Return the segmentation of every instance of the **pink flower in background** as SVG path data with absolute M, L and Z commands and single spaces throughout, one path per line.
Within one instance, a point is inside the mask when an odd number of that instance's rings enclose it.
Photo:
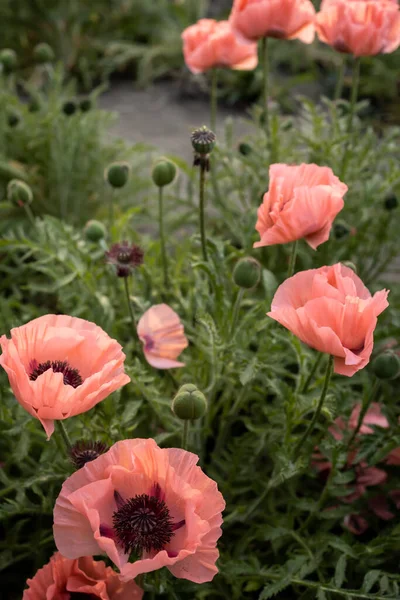
M 281 39 L 298 39 L 305 43 L 312 43 L 315 35 L 314 21 L 315 17 L 315 8 L 310 0 L 235 0 L 230 17 L 231 26 L 246 39 L 255 40 L 266 37 L 271 37 Z
M 238 70 L 253 70 L 258 63 L 257 43 L 247 43 L 238 37 L 227 20 L 218 22 L 212 19 L 202 19 L 197 23 L 189 27 L 182 32 L 184 58 L 187 66 L 194 73 L 201 73 L 213 68 L 226 67 Z
M 152 366 L 159 369 L 168 369 L 172 368 L 183 367 L 184 363 L 175 360 L 188 345 L 188 341 L 184 333 L 184 328 L 178 315 L 166 304 L 160 304 L 153 306 L 147 310 L 139 320 L 137 328 L 138 335 L 143 344 L 143 347 L 146 360 Z
M 301 272 L 286 280 L 278 289 L 272 301 L 271 311 L 267 314 L 288 329 L 302 341 L 315 349 L 334 356 L 334 369 L 336 373 L 350 377 L 368 364 L 373 348 L 373 334 L 377 324 L 377 316 L 388 307 L 387 297 L 389 292 L 385 290 L 378 291 L 372 296 L 361 280 L 349 267 L 339 264 Z
M 397 1 L 387 0 L 324 0 L 321 6 L 321 10 L 316 16 L 316 27 L 319 39 L 323 42 L 331 46 L 340 52 L 351 53 L 357 56 L 369 56 L 381 53 L 390 53 L 396 50 L 400 45 L 400 13 Z
M 54 430 L 54 420 L 61 420 L 86 412 L 113 392 L 129 382 L 130 378 L 124 372 L 124 364 L 125 356 L 120 345 L 98 326 L 85 320 L 64 315 L 48 315 L 38 318 L 22 326 L 11 330 L 11 341 L 4 334 L 0 339 L 0 344 L 3 352 L 0 358 L 0 363 L 7 373 L 13 393 L 20 404 L 33 416 L 40 420 L 49 439 Z
M 386 429 L 389 428 L 389 423 L 385 415 L 382 414 L 380 404 L 375 402 L 369 407 L 363 419 L 359 432 L 360 435 L 373 434 L 374 430 L 371 425 Z M 349 429 L 356 429 L 360 415 L 362 406 L 359 402 L 354 408 L 351 414 L 348 424 Z
M 84 555 L 105 553 L 119 569 L 121 581 L 129 581 L 143 573 L 166 567 L 177 577 L 200 583 L 211 581 L 218 570 L 215 564 L 219 554 L 215 544 L 221 535 L 222 513 L 226 505 L 215 482 L 206 476 L 196 464 L 199 458 L 195 455 L 180 449 L 160 449 L 153 439 L 135 439 L 117 442 L 107 453 L 88 463 L 65 481 L 54 508 L 54 538 L 59 551 L 68 558 L 77 558 Z M 131 555 L 136 558 L 135 562 L 128 562 Z
M 143 592 L 134 582 L 122 583 L 117 574 L 110 567 L 106 567 L 103 561 L 94 561 L 92 557 L 83 557 L 77 560 L 67 559 L 59 553 L 55 553 L 48 564 L 38 570 L 34 577 L 27 581 L 28 588 L 24 591 L 22 600 L 69 600 L 76 597 L 106 600 L 141 600 Z

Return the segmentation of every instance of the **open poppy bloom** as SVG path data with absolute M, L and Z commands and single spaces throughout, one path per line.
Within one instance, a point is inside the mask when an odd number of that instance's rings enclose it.
M 385 290 L 378 291 L 372 296 L 361 280 L 350 268 L 339 263 L 333 266 L 327 266 L 298 273 L 284 282 L 278 289 L 272 301 L 271 311 L 267 314 L 289 330 L 303 342 L 320 351 L 334 356 L 334 369 L 336 373 L 351 376 L 368 364 L 373 348 L 373 334 L 377 324 L 377 318 L 388 306 L 387 297 L 389 292 Z
M 324 0 L 321 6 L 321 10 L 316 16 L 316 27 L 319 39 L 323 42 L 331 46 L 339 52 L 350 53 L 356 56 L 370 56 L 382 53 L 390 53 L 396 50 L 400 45 L 400 13 L 397 0 Z
M 260 235 L 260 241 L 255 243 L 254 247 L 268 246 L 278 244 L 283 244 L 303 238 L 314 249 L 328 240 L 334 219 L 343 208 L 344 204 L 343 197 L 348 190 L 347 186 L 338 179 L 330 168 L 318 166 L 314 164 L 302 164 L 298 167 L 284 164 L 275 164 L 270 166 L 269 172 L 270 182 L 268 192 L 264 195 L 263 202 L 259 208 L 256 229 Z
M 160 449 L 153 439 L 134 439 L 117 442 L 109 451 L 76 472 L 65 481 L 54 508 L 54 536 L 57 547 L 61 553 L 69 558 L 77 558 L 84 555 L 105 553 L 120 570 L 120 578 L 124 581 L 129 581 L 137 576 L 166 566 L 174 576 L 200 583 L 211 581 L 218 570 L 215 564 L 219 554 L 215 545 L 221 534 L 222 514 L 225 504 L 215 482 L 206 476 L 196 464 L 199 458 L 195 455 L 180 449 Z
M 178 315 L 166 304 L 160 304 L 151 307 L 143 314 L 138 323 L 137 330 L 138 335 L 143 344 L 144 354 L 147 361 L 150 365 L 158 369 L 167 369 L 181 367 L 186 364 L 175 360 L 188 345 L 188 341 L 184 333 L 184 328 Z
M 281 39 L 292 39 L 296 38 L 308 44 L 313 42 L 315 34 L 314 20 L 315 16 L 315 8 L 310 0 L 235 0 L 230 17 L 231 26 L 246 39 L 256 40 L 266 37 L 271 37 Z
M 201 19 L 195 24 L 184 30 L 182 34 L 184 58 L 187 66 L 194 73 L 201 73 L 213 68 L 224 67 L 240 70 L 252 70 L 258 65 L 258 56 L 256 43 L 245 42 L 233 31 L 229 22 L 225 21 L 218 22 L 212 19 Z
M 64 315 L 45 315 L 11 331 L 11 341 L 4 334 L 0 339 L 0 344 L 3 352 L 0 358 L 0 363 L 7 373 L 13 393 L 20 404 L 33 416 L 40 420 L 49 439 L 54 430 L 54 420 L 61 420 L 86 412 L 113 392 L 129 382 L 130 378 L 124 372 L 124 364 L 125 356 L 120 345 L 98 326 L 85 320 Z
M 33 578 L 27 581 L 28 588 L 24 592 L 22 600 L 72 600 L 79 597 L 94 600 L 98 598 L 102 600 L 141 600 L 143 592 L 133 581 L 125 583 L 121 582 L 117 574 L 110 567 L 106 567 L 103 561 L 96 561 L 91 557 L 85 557 L 75 560 L 67 559 L 59 553 L 55 553 L 50 560 L 43 568 L 39 569 Z

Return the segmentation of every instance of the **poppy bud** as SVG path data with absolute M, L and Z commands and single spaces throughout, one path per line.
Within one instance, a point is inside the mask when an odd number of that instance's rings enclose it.
M 385 198 L 384 205 L 385 209 L 389 211 L 394 210 L 398 205 L 398 200 L 396 196 L 397 195 L 392 194 L 390 195 L 389 195 Z
M 386 351 L 376 357 L 372 364 L 372 369 L 375 375 L 380 379 L 388 380 L 395 379 L 400 373 L 400 358 L 394 352 Z
M 348 236 L 350 234 L 351 230 L 345 223 L 342 223 L 338 222 L 340 223 L 335 223 L 334 226 L 333 230 L 335 239 L 337 239 L 338 240 Z
M 214 148 L 216 141 L 216 137 L 214 133 L 205 126 L 200 128 L 193 131 L 191 138 L 193 148 L 197 154 L 203 155 L 207 155 L 211 153 Z
M 166 159 L 160 159 L 153 168 L 152 174 L 152 178 L 156 186 L 163 187 L 170 184 L 174 179 L 176 175 L 176 168 L 175 164 L 170 161 Z
M 92 102 L 90 98 L 85 98 L 80 102 L 79 107 L 82 112 L 87 112 L 91 110 L 92 106 Z
M 242 156 L 247 156 L 251 154 L 253 151 L 252 147 L 250 144 L 243 142 L 241 144 L 240 142 L 238 149 L 240 154 L 244 155 Z
M 14 50 L 6 48 L 0 51 L 0 63 L 2 66 L 5 73 L 9 74 L 15 70 L 17 65 L 17 56 Z
M 53 49 L 46 43 L 39 43 L 34 47 L 33 54 L 34 59 L 37 63 L 41 64 L 50 63 L 54 61 L 55 57 Z
M 245 289 L 249 289 L 253 288 L 257 286 L 260 280 L 261 274 L 261 266 L 259 262 L 255 259 L 250 257 L 246 257 L 238 261 L 234 268 L 233 275 L 233 279 L 236 285 L 240 287 Z
M 353 262 L 349 261 L 343 261 L 342 264 L 347 267 L 351 269 L 356 273 L 357 273 L 357 268 L 355 264 Z
M 8 183 L 7 190 L 7 197 L 10 202 L 15 205 L 20 207 L 22 206 L 31 204 L 33 200 L 33 194 L 31 188 L 24 182 L 20 180 L 14 179 Z
M 105 177 L 111 187 L 116 188 L 121 188 L 125 186 L 128 181 L 130 169 L 128 164 L 124 162 L 115 162 L 108 166 L 105 172 Z
M 77 108 L 76 104 L 73 100 L 69 100 L 63 104 L 62 110 L 66 116 L 71 116 L 75 113 Z
M 184 384 L 179 390 L 172 403 L 172 411 L 180 420 L 195 420 L 203 417 L 207 410 L 207 401 L 203 393 L 193 384 Z
M 107 231 L 105 225 L 99 221 L 95 220 L 89 220 L 85 226 L 84 231 L 84 235 L 87 240 L 93 242 L 97 242 L 106 237 Z

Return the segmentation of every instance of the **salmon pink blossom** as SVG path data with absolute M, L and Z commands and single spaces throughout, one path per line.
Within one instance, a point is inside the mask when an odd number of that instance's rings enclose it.
M 370 56 L 382 53 L 390 53 L 396 50 L 400 45 L 400 13 L 397 0 L 324 0 L 321 6 L 321 10 L 316 16 L 316 27 L 319 39 L 323 42 L 331 46 L 339 52 L 350 53 L 356 56 Z
M 184 58 L 187 66 L 194 73 L 201 73 L 213 68 L 226 67 L 238 70 L 253 70 L 258 63 L 257 43 L 249 43 L 240 39 L 232 29 L 228 21 L 218 22 L 212 19 L 202 19 L 182 32 Z
M 222 514 L 225 504 L 215 482 L 206 476 L 196 464 L 199 458 L 195 455 L 180 449 L 160 449 L 153 439 L 133 439 L 118 442 L 106 453 L 86 465 L 67 479 L 64 483 L 54 509 L 54 534 L 56 545 L 62 554 L 71 559 L 90 554 L 106 554 L 120 570 L 121 581 L 130 581 L 140 574 L 167 567 L 173 575 L 199 583 L 211 581 L 218 570 L 215 564 L 218 557 L 217 542 L 221 534 Z
M 137 331 L 139 337 L 143 344 L 144 354 L 147 361 L 151 366 L 160 369 L 168 369 L 184 366 L 184 363 L 175 360 L 188 345 L 188 341 L 184 333 L 184 328 L 178 315 L 166 304 L 160 304 L 153 306 L 145 312 L 138 322 Z
M 24 409 L 41 422 L 49 439 L 54 430 L 54 420 L 62 420 L 86 412 L 113 392 L 129 382 L 130 378 L 124 372 L 125 355 L 122 351 L 120 344 L 111 338 L 99 326 L 85 320 L 64 315 L 45 315 L 11 331 L 11 340 L 3 335 L 0 339 L 2 353 L 0 363 L 7 373 L 13 393 Z
M 378 291 L 372 296 L 359 277 L 349 268 L 339 264 L 301 272 L 286 280 L 278 289 L 272 301 L 272 307 L 268 315 L 295 334 L 299 339 L 313 348 L 333 356 L 335 372 L 349 377 L 368 364 L 373 348 L 373 334 L 377 324 L 377 318 L 388 306 L 387 297 L 389 292 L 385 290 Z
M 50 560 L 43 568 L 39 569 L 33 578 L 27 581 L 28 588 L 24 592 L 22 600 L 71 600 L 79 598 L 107 600 L 141 600 L 143 592 L 133 581 L 122 583 L 117 574 L 110 567 L 106 567 L 103 561 L 94 561 L 92 557 L 83 557 L 76 560 L 67 559 L 59 553 L 55 553 Z
M 343 197 L 348 190 L 347 186 L 338 179 L 330 168 L 318 166 L 314 164 L 303 164 L 299 166 L 292 166 L 284 164 L 273 164 L 269 170 L 270 182 L 268 192 L 264 195 L 263 202 L 258 210 L 258 217 L 256 228 L 261 237 L 260 241 L 255 243 L 254 247 L 268 246 L 278 244 L 283 244 L 303 238 L 314 249 L 328 240 L 334 219 L 344 206 Z
M 315 8 L 310 0 L 235 0 L 233 6 L 230 18 L 231 25 L 240 35 L 250 40 L 256 40 L 266 37 L 271 37 L 281 39 L 292 39 L 296 38 L 308 44 L 313 42 L 315 34 L 314 20 L 315 16 Z

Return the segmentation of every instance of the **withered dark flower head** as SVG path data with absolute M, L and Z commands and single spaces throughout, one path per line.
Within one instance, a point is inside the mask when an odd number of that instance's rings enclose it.
M 97 442 L 89 441 L 79 441 L 71 448 L 70 453 L 70 457 L 71 461 L 77 469 L 81 468 L 88 462 L 95 460 L 99 456 L 107 451 L 110 448 L 104 442 L 96 441 Z
M 130 244 L 127 240 L 121 243 L 117 243 L 112 245 L 109 251 L 106 252 L 106 262 L 115 266 L 117 276 L 124 278 L 129 276 L 133 271 L 136 268 L 143 264 L 144 252 L 140 247 L 134 244 Z

